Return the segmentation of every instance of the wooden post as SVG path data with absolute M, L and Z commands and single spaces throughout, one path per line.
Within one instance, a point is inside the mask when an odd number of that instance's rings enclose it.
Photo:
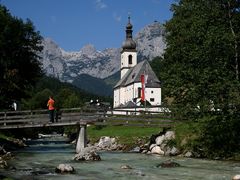
M 5 112 L 4 115 L 4 121 L 8 120 L 7 119 L 7 112 Z M 6 126 L 6 122 L 5 121 L 4 126 Z
M 86 147 L 87 143 L 86 128 L 86 123 L 85 125 L 81 125 L 80 123 L 80 127 L 79 129 L 77 141 L 76 146 L 76 153 L 79 153 Z

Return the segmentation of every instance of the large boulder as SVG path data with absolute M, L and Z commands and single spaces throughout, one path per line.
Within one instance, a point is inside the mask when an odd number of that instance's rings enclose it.
M 92 149 L 87 147 L 88 148 L 85 148 L 79 153 L 75 155 L 74 160 L 79 161 L 100 161 L 101 159 L 99 155 Z
M 151 153 L 154 154 L 164 155 L 164 151 L 158 146 L 154 146 L 151 150 Z
M 175 156 L 179 154 L 180 152 L 177 148 L 173 146 L 174 147 L 167 147 L 165 153 L 166 156 Z
M 155 141 L 156 141 L 157 146 L 158 145 L 161 145 L 165 140 L 165 135 L 160 135 L 162 136 L 158 136 Z
M 153 153 L 156 154 L 164 155 L 169 156 L 174 156 L 179 154 L 180 152 L 176 147 L 169 145 L 173 143 L 168 143 L 171 141 L 175 139 L 175 133 L 174 131 L 170 131 L 166 129 L 164 129 L 162 133 L 161 131 L 156 137 L 156 135 L 152 135 L 150 141 L 149 148 L 147 152 Z M 155 137 L 155 141 L 154 142 L 153 137 Z
M 102 136 L 104 137 L 101 137 L 98 143 L 94 144 L 94 145 L 98 151 L 104 150 L 105 151 L 109 151 L 120 150 L 124 147 L 122 145 L 118 144 L 117 143 L 116 138 L 112 138 L 107 136 Z
M 104 136 L 102 137 L 101 137 L 97 145 L 98 147 L 105 148 L 111 147 L 116 141 L 116 139 L 114 138 L 109 137 L 105 136 Z
M 167 131 L 165 135 L 165 140 L 170 140 L 175 139 L 175 132 L 173 131 Z
M 58 173 L 62 173 L 60 174 L 65 173 L 74 173 L 75 170 L 74 169 L 71 165 L 67 164 L 60 164 L 56 167 L 55 172 Z

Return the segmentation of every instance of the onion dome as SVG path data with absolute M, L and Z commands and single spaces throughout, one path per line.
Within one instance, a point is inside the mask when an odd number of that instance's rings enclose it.
M 135 50 L 136 48 L 136 44 L 134 40 L 132 38 L 132 31 L 133 33 L 132 27 L 133 27 L 131 23 L 130 22 L 130 17 L 128 17 L 128 24 L 126 26 L 126 39 L 123 43 L 122 48 L 124 50 Z

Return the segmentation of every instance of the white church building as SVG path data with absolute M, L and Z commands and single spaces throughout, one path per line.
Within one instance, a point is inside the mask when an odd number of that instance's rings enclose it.
M 140 108 L 144 108 L 146 111 L 146 106 L 148 111 L 161 111 L 159 106 L 161 105 L 161 87 L 159 79 L 158 79 L 147 60 L 141 61 L 138 64 L 137 55 L 136 44 L 132 38 L 132 25 L 130 22 L 130 16 L 126 28 L 126 40 L 123 42 L 121 54 L 121 65 L 120 69 L 121 73 L 121 78 L 114 87 L 114 91 L 113 106 L 114 109 L 127 109 L 125 108 L 132 109 L 130 108 L 141 110 Z

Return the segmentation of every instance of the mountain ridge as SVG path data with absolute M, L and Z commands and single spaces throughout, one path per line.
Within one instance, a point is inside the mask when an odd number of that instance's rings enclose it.
M 107 48 L 101 51 L 97 50 L 92 44 L 88 44 L 84 46 L 78 51 L 69 52 L 64 50 L 57 45 L 54 41 L 49 38 L 43 39 L 43 50 L 40 56 L 42 57 L 41 62 L 43 66 L 43 71 L 49 76 L 57 78 L 63 82 L 75 83 L 77 86 L 86 90 L 89 87 L 82 87 L 79 82 L 79 78 L 83 80 L 81 75 L 86 74 L 95 78 L 92 78 L 88 77 L 88 79 L 92 79 L 96 78 L 101 79 L 103 81 L 120 70 L 120 54 L 121 48 Z M 162 56 L 166 47 L 165 38 L 165 29 L 163 25 L 157 21 L 142 28 L 136 35 L 133 39 L 134 39 L 137 45 L 138 57 L 138 62 L 146 59 L 150 61 L 157 56 Z

